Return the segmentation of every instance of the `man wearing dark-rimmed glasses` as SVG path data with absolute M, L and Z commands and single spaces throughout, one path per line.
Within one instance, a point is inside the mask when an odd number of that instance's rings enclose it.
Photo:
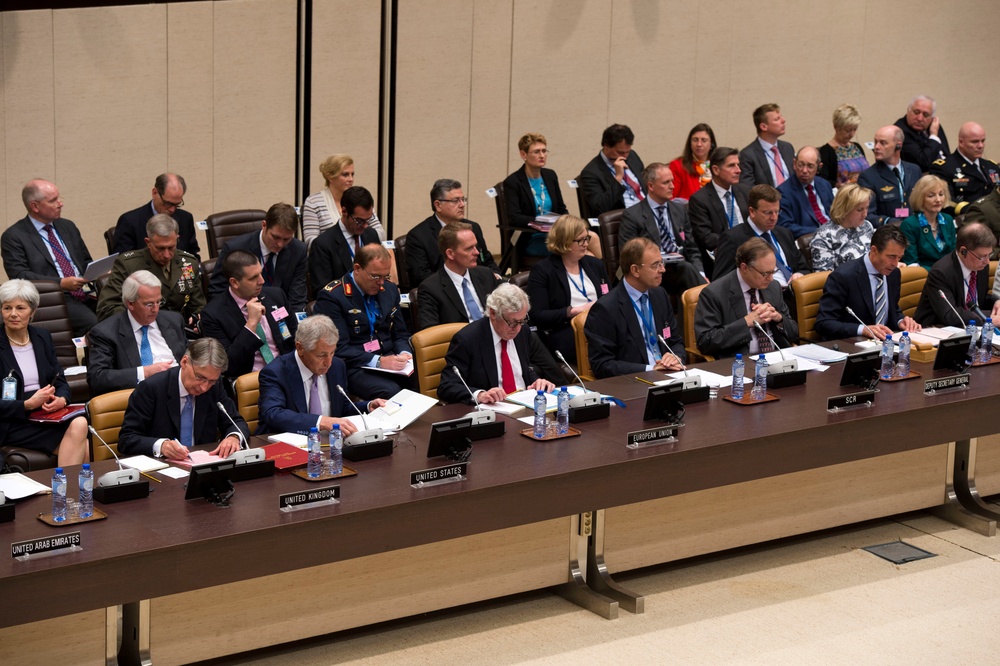
M 365 187 L 353 186 L 345 190 L 341 198 L 341 217 L 338 223 L 320 234 L 309 246 L 308 267 L 311 299 L 329 283 L 341 279 L 352 270 L 355 254 L 360 247 L 370 243 L 379 243 L 378 233 L 368 225 L 374 218 L 374 198 Z
M 147 221 L 156 214 L 165 214 L 177 221 L 179 230 L 177 245 L 179 249 L 194 255 L 200 259 L 200 251 L 193 216 L 190 212 L 184 210 L 186 190 L 186 182 L 179 174 L 163 173 L 156 177 L 151 195 L 151 200 L 135 209 L 122 214 L 118 219 L 114 234 L 113 252 L 122 253 L 132 250 L 141 250 L 145 248 L 144 241 Z

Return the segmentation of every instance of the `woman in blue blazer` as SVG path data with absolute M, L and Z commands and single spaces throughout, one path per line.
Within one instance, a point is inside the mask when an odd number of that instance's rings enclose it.
M 920 178 L 914 186 L 910 196 L 911 215 L 902 221 L 900 228 L 909 241 L 902 260 L 906 264 L 918 263 L 928 271 L 937 261 L 955 250 L 957 231 L 952 217 L 941 212 L 943 208 L 950 204 L 947 184 L 939 177 L 929 174 Z

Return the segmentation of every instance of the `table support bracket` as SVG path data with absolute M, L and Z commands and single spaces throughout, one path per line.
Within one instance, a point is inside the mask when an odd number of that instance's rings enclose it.
M 590 538 L 589 533 L 593 514 L 580 514 L 572 517 L 569 544 L 569 581 L 552 588 L 554 592 L 581 607 L 610 620 L 618 619 L 619 602 L 600 593 L 588 585 L 586 570 Z M 581 531 L 581 525 L 585 526 Z
M 944 504 L 931 510 L 938 517 L 986 536 L 996 536 L 996 523 L 1000 518 L 1000 511 L 992 509 L 982 500 L 975 483 L 976 440 L 960 440 L 949 444 L 949 471 L 946 489 L 946 500 Z
M 117 664 L 123 666 L 151 666 L 152 662 L 150 655 L 149 641 L 150 631 L 150 600 L 141 600 L 106 609 L 107 617 L 107 634 L 106 665 L 111 666 Z

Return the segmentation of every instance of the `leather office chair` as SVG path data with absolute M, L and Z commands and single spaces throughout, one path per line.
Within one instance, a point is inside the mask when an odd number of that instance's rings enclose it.
M 213 257 L 201 262 L 201 276 L 200 276 L 203 292 L 207 300 L 209 293 L 211 278 L 217 264 L 217 258 Z
M 530 276 L 530 271 L 522 271 L 515 274 L 510 277 L 509 282 L 526 291 Z
M 414 351 L 415 368 L 418 378 L 421 393 L 430 397 L 437 398 L 437 388 L 440 383 L 440 377 L 445 365 L 445 356 L 453 336 L 467 324 L 464 323 L 450 323 L 430 327 L 420 331 L 411 336 L 411 346 Z
M 822 339 L 815 330 L 815 324 L 818 312 L 820 299 L 823 293 L 825 282 L 832 271 L 823 271 L 815 273 L 806 274 L 791 283 L 791 288 L 794 296 L 796 311 L 796 319 L 799 329 L 799 338 L 804 341 L 818 341 Z
M 13 446 L 0 446 L 0 452 L 4 455 L 9 472 L 28 472 L 54 468 L 58 465 L 57 456 L 25 448 Z
M 34 315 L 32 324 L 48 330 L 52 337 L 58 361 L 63 369 L 80 365 L 76 348 L 73 342 L 73 334 L 64 293 L 55 280 L 32 280 L 40 295 L 39 306 Z M 85 403 L 90 397 L 90 392 L 85 373 L 66 378 L 71 390 L 71 403 Z
M 912 317 L 916 310 L 923 288 L 928 276 L 928 271 L 920 265 L 900 266 L 901 280 L 899 306 L 904 316 Z
M 401 293 L 409 291 L 410 287 L 405 253 L 406 241 L 406 234 L 398 237 L 394 240 L 396 260 L 397 264 L 398 280 L 396 283 Z
M 576 352 L 577 373 L 584 382 L 594 381 L 596 378 L 593 374 L 589 359 L 589 347 L 584 328 L 588 312 L 582 312 L 572 318 L 570 323 L 574 333 Z
M 700 352 L 698 348 L 694 329 L 695 313 L 701 290 L 708 285 L 704 284 L 684 291 L 681 298 L 682 304 L 685 347 L 689 364 L 705 361 L 713 361 L 714 357 Z
M 109 255 L 113 253 L 114 244 L 116 227 L 110 227 L 104 232 L 103 236 L 105 240 L 107 249 Z
M 588 220 L 593 217 L 590 210 L 584 193 L 581 187 L 575 188 L 580 216 L 583 220 Z
M 494 189 L 496 193 L 494 200 L 498 222 L 497 226 L 500 233 L 500 240 L 501 260 L 499 265 L 501 269 L 501 273 L 506 273 L 506 269 L 513 264 L 517 260 L 514 256 L 512 244 L 514 231 L 510 223 L 505 201 L 505 188 L 502 180 L 494 185 Z
M 134 389 L 124 389 L 97 396 L 89 401 L 86 408 L 88 420 L 100 437 L 118 454 L 117 444 L 120 430 L 129 399 Z M 89 439 L 90 447 L 90 460 L 97 461 L 112 458 L 112 454 L 91 434 Z
M 800 253 L 803 257 L 810 271 L 813 267 L 810 243 L 815 235 L 815 232 L 803 235 L 796 240 Z
M 996 260 L 990 262 L 989 267 L 989 276 L 988 291 L 992 292 L 994 288 L 995 282 L 995 276 L 999 262 Z
M 406 323 L 411 326 L 409 330 L 416 332 L 418 331 L 419 323 L 419 287 L 414 287 L 408 291 L 409 303 L 409 307 L 406 309 L 411 321 Z
M 620 249 L 619 242 L 619 229 L 624 209 L 619 209 L 601 214 L 598 218 L 600 238 L 604 262 L 610 279 L 615 282 L 618 274 Z
M 241 235 L 261 228 L 261 223 L 265 220 L 266 211 L 258 209 L 241 209 L 210 214 L 206 219 L 207 227 L 206 233 L 208 253 L 208 258 L 216 258 L 227 241 Z
M 237 410 L 246 422 L 251 434 L 256 431 L 259 418 L 259 372 L 252 372 L 238 377 L 233 385 Z

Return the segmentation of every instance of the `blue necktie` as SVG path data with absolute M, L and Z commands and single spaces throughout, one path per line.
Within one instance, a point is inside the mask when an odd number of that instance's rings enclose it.
M 648 294 L 643 293 L 640 298 L 640 307 L 643 320 L 642 327 L 644 333 L 646 346 L 648 351 L 655 360 L 658 356 L 658 347 L 656 343 L 655 332 L 651 329 L 647 330 L 647 326 L 651 325 L 652 319 L 652 315 L 650 310 Z
M 772 235 L 770 231 L 763 233 L 764 238 L 773 249 L 776 257 L 778 269 L 780 270 L 786 281 L 789 281 L 792 273 L 781 253 L 781 250 Z
M 661 205 L 656 208 L 656 217 L 658 229 L 660 236 L 660 241 L 661 249 L 666 253 L 673 253 L 677 251 L 677 245 L 669 229 L 669 225 L 664 218 L 666 205 Z
M 733 228 L 735 218 L 734 214 L 733 197 L 731 191 L 727 191 L 725 195 L 725 205 L 729 228 Z
M 471 290 L 468 277 L 464 277 L 462 283 L 463 299 L 465 303 L 469 316 L 470 321 L 476 321 L 482 318 L 483 315 L 481 310 L 475 300 Z
M 140 349 L 140 361 L 142 366 L 147 366 L 152 364 L 154 359 L 148 337 L 148 331 L 149 325 L 141 326 L 142 334 Z
M 193 424 L 194 402 L 191 395 L 184 396 L 184 403 L 181 412 L 180 441 L 185 447 L 191 448 L 193 445 Z

